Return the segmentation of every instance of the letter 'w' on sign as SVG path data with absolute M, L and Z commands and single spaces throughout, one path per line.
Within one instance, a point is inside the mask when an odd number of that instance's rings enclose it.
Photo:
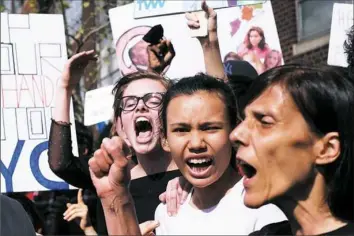
M 146 10 L 155 9 L 159 7 L 159 8 L 163 8 L 165 4 L 165 0 L 138 0 L 136 1 L 139 6 L 139 10 Z M 144 9 L 142 9 L 142 6 L 144 6 Z

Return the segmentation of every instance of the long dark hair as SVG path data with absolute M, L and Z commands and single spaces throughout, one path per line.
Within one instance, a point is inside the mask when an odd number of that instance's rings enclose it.
M 264 33 L 263 29 L 259 27 L 255 26 L 254 26 L 250 28 L 245 38 L 244 43 L 247 47 L 248 49 L 252 49 L 253 46 L 252 45 L 250 42 L 250 35 L 252 31 L 256 31 L 260 36 L 262 38 L 258 45 L 259 48 L 263 50 L 265 49 L 266 45 Z

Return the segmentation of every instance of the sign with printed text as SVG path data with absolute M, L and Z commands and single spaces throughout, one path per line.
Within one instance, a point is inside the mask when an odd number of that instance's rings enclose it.
M 346 58 L 346 54 L 344 52 L 344 46 L 343 48 L 344 43 L 347 38 L 347 32 L 353 24 L 354 21 L 353 16 L 353 4 L 346 4 L 334 3 L 332 18 L 330 37 L 328 57 L 327 64 L 332 65 L 347 67 L 348 65 Z
M 1 159 L 0 163 L 1 181 L 1 192 L 13 192 L 34 191 L 58 189 L 66 189 L 73 188 L 56 176 L 49 168 L 47 150 L 52 115 L 54 110 L 55 92 L 56 86 L 61 74 L 64 64 L 67 59 L 63 19 L 62 15 L 36 14 L 13 14 L 1 13 L 1 121 Z M 71 127 L 73 146 L 73 153 L 77 156 L 77 144 L 75 132 L 75 123 L 72 118 Z M 71 118 L 74 112 L 71 108 Z
M 172 0 L 174 1 L 168 0 L 134 0 L 134 16 L 136 19 L 140 18 L 165 15 L 172 14 L 180 13 L 184 12 L 197 11 L 201 10 L 201 4 L 202 0 Z M 265 0 L 216 0 L 218 1 L 212 0 L 206 0 L 207 4 L 214 9 L 230 7 L 245 5 L 259 4 L 265 2 Z

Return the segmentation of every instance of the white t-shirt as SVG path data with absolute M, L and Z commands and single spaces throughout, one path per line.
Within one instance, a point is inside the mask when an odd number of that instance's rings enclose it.
M 279 208 L 272 204 L 265 205 L 257 209 L 252 209 L 245 206 L 243 202 L 243 185 L 240 180 L 221 200 L 217 205 L 208 209 L 200 210 L 195 208 L 190 205 L 191 196 L 192 191 L 190 192 L 186 201 L 180 208 L 176 216 L 168 216 L 167 209 L 165 204 L 160 204 L 155 211 L 155 220 L 159 221 L 160 225 L 156 230 L 156 235 L 247 235 L 259 229 L 268 224 L 287 220 L 285 216 Z

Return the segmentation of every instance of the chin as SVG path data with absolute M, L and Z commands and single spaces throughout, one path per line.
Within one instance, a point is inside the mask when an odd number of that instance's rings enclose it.
M 133 146 L 133 148 L 135 152 L 136 153 L 145 155 L 148 154 L 157 149 L 157 145 L 158 146 L 156 142 L 152 141 L 150 142 L 145 144 L 141 144 L 135 143 Z
M 246 192 L 244 196 L 244 202 L 245 206 L 249 207 L 250 208 L 258 208 L 266 204 L 267 204 L 259 195 L 255 195 L 249 194 Z

